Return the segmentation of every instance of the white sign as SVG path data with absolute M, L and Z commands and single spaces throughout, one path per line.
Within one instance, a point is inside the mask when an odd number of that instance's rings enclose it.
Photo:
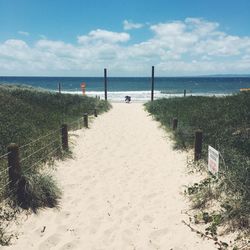
M 218 173 L 219 169 L 219 152 L 212 147 L 210 145 L 208 148 L 208 169 L 211 173 L 215 175 L 216 174 Z

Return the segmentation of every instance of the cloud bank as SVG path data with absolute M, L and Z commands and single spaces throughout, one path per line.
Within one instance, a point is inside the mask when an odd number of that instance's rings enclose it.
M 133 42 L 133 37 L 127 32 L 131 29 L 142 28 L 139 25 L 125 20 L 123 24 L 126 32 L 118 32 L 101 29 L 92 30 L 87 34 L 80 35 L 76 38 L 75 43 L 67 43 L 63 41 L 56 41 L 47 39 L 40 39 L 31 45 L 23 40 L 14 39 L 10 39 L 0 43 L 0 75 L 60 75 L 65 76 L 84 75 L 93 76 L 102 75 L 103 68 L 107 67 L 112 76 L 145 76 L 149 75 L 151 66 L 155 64 L 156 70 L 156 75 L 161 76 L 199 75 L 208 74 L 245 73 L 250 73 L 250 36 L 242 37 L 229 34 L 221 30 L 219 23 L 213 22 L 209 22 L 200 18 L 186 18 L 185 20 L 179 21 L 165 22 L 147 26 L 148 32 L 151 32 L 151 37 L 148 39 L 139 43 Z

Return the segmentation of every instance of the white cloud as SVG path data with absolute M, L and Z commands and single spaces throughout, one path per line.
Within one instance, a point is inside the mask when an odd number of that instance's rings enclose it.
M 25 36 L 29 36 L 30 35 L 29 32 L 23 31 L 18 31 L 18 34 Z
M 144 25 L 140 23 L 133 23 L 132 21 L 124 20 L 123 22 L 123 26 L 124 30 L 138 29 L 143 27 Z
M 152 34 L 150 38 L 139 43 L 127 42 L 131 39 L 129 34 L 125 32 L 117 32 L 99 29 L 94 30 L 80 36 L 78 36 L 75 43 L 66 43 L 63 41 L 55 41 L 44 38 L 37 41 L 32 45 L 28 44 L 22 40 L 10 39 L 0 44 L 0 75 L 13 75 L 17 74 L 28 75 L 101 75 L 103 67 L 108 67 L 114 75 L 148 75 L 148 71 L 151 66 L 155 64 L 157 75 L 161 76 L 180 75 L 195 75 L 221 73 L 250 73 L 250 37 L 243 37 L 231 35 L 221 31 L 218 23 L 214 22 L 209 22 L 200 18 L 186 18 L 185 20 L 154 24 L 148 27 Z
M 113 43 L 126 42 L 130 39 L 130 35 L 127 33 L 123 32 L 121 33 L 109 31 L 107 30 L 98 29 L 92 31 L 87 35 L 78 36 L 78 43 L 83 44 L 85 44 L 93 42 L 99 42 L 104 43 L 102 42 L 109 43 Z

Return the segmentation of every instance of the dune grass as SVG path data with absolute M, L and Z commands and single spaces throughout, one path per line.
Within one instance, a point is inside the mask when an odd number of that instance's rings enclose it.
M 107 111 L 110 107 L 109 103 L 98 99 L 76 95 L 54 93 L 43 90 L 35 89 L 31 87 L 0 85 L 0 139 L 0 156 L 7 152 L 7 146 L 11 143 L 17 143 L 20 147 L 20 156 L 23 173 L 37 172 L 38 167 L 54 157 L 63 157 L 62 152 L 60 147 L 61 143 L 61 133 L 60 128 L 63 123 L 69 124 L 69 129 L 73 128 L 81 123 L 80 119 L 76 124 L 72 123 L 83 116 L 84 112 L 90 115 L 94 114 L 94 108 L 98 108 L 98 114 Z M 7 180 L 6 171 L 6 157 L 0 160 L 0 173 L 2 173 L 0 183 L 0 190 Z M 32 167 L 38 160 L 41 163 Z M 42 138 L 39 140 L 36 138 Z M 0 197 L 1 200 L 1 192 Z
M 7 146 L 11 143 L 15 143 L 19 145 L 20 150 L 21 172 L 22 178 L 10 191 L 8 181 L 7 157 L 0 158 L 0 245 L 8 244 L 11 237 L 6 236 L 3 226 L 19 207 L 28 211 L 37 212 L 38 208 L 49 207 L 58 207 L 61 193 L 53 177 L 44 170 L 45 163 L 52 168 L 52 164 L 55 159 L 63 157 L 70 152 L 63 152 L 61 148 L 61 125 L 65 123 L 69 125 L 69 129 L 75 129 L 83 126 L 83 122 L 80 118 L 86 113 L 93 116 L 95 107 L 99 114 L 109 110 L 111 105 L 108 102 L 89 97 L 76 95 L 55 93 L 40 89 L 36 89 L 28 86 L 0 85 L 0 156 L 7 153 Z M 12 209 L 6 209 L 1 201 L 5 200 L 4 205 L 6 205 L 6 197 Z
M 250 104 L 250 93 L 241 93 L 230 96 L 220 97 L 199 97 L 192 96 L 184 98 L 180 98 L 162 99 L 147 103 L 146 108 L 158 121 L 170 131 L 173 117 L 178 117 L 178 129 L 173 134 L 176 148 L 185 150 L 193 148 L 195 131 L 200 128 L 203 132 L 203 144 L 202 157 L 205 163 L 207 161 L 208 145 L 210 145 L 221 152 L 219 179 L 211 176 L 201 182 L 189 187 L 187 191 L 194 203 L 194 207 L 202 209 L 206 209 L 213 200 L 220 201 L 221 208 L 219 212 L 221 220 L 217 220 L 218 224 L 225 222 L 235 228 L 249 229 L 250 225 L 250 114 L 249 110 Z M 207 171 L 206 164 L 192 162 L 188 164 L 192 166 L 202 166 L 203 170 Z

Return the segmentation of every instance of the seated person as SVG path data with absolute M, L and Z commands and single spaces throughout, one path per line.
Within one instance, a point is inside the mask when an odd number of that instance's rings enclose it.
M 129 96 L 125 96 L 125 102 L 128 103 L 131 101 L 131 97 Z

